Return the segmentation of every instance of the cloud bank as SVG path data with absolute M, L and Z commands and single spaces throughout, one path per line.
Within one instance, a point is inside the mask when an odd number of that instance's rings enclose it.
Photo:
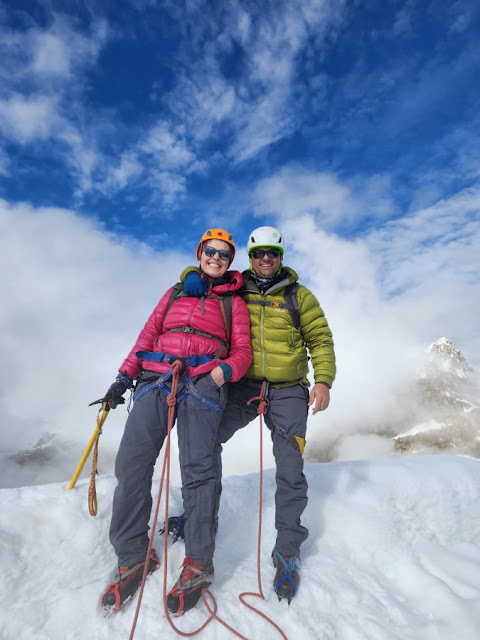
M 1 394 L 2 452 L 13 452 L 35 444 L 44 433 L 57 433 L 62 440 L 77 443 L 69 449 L 69 464 L 76 464 L 94 428 L 95 410 L 86 406 L 104 393 L 159 297 L 175 281 L 186 264 L 194 263 L 194 245 L 189 259 L 186 251 L 157 254 L 145 244 L 108 232 L 102 225 L 71 211 L 9 204 L 3 200 L 0 205 L 1 234 L 0 261 L 4 277 L 0 286 L 3 303 L 0 331 Z M 347 240 L 323 229 L 315 216 L 301 209 L 282 214 L 283 190 L 283 173 L 276 188 L 271 180 L 260 205 L 279 210 L 276 221 L 287 239 L 286 263 L 298 271 L 302 282 L 311 288 L 323 307 L 333 331 L 338 361 L 338 376 L 328 411 L 310 418 L 309 440 L 340 432 L 351 433 L 364 424 L 380 425 L 396 407 L 398 393 L 417 373 L 420 355 L 432 340 L 446 334 L 476 367 L 480 361 L 477 323 L 480 301 L 478 294 L 479 265 L 474 259 L 475 247 L 480 245 L 480 225 L 470 218 L 478 206 L 479 192 L 467 191 L 400 221 L 372 228 L 364 237 Z M 235 436 L 235 455 L 226 448 L 226 467 L 231 474 L 250 471 L 258 465 L 252 426 Z M 102 438 L 109 472 L 126 416 L 124 408 L 112 412 Z M 350 198 L 348 188 L 331 182 L 333 193 L 325 194 L 325 182 L 320 175 L 318 201 L 339 198 L 339 210 L 349 217 Z M 245 248 L 238 246 L 237 268 L 246 267 Z M 427 232 L 435 222 L 435 233 Z M 316 196 L 311 194 L 309 207 Z

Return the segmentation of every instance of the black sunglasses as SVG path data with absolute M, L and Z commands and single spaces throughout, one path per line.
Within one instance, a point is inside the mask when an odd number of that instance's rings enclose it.
M 271 259 L 275 259 L 279 257 L 281 253 L 278 249 L 270 249 L 266 251 L 261 249 L 256 249 L 251 252 L 251 256 L 256 259 L 262 259 L 266 255 Z
M 215 256 L 218 252 L 220 258 L 222 261 L 226 261 L 231 259 L 231 253 L 227 250 L 218 250 L 213 247 L 209 246 L 207 246 L 203 248 L 203 252 L 204 252 L 206 256 L 210 258 Z

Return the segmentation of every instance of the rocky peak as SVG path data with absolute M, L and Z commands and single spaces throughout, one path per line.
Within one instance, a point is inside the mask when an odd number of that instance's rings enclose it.
M 362 446 L 363 456 L 368 451 L 381 451 L 381 455 L 388 455 L 388 450 L 393 455 L 459 454 L 471 456 L 480 459 L 480 377 L 450 340 L 443 337 L 434 342 L 424 351 L 421 370 L 416 378 L 397 391 L 396 411 L 392 410 L 387 419 L 356 425 L 355 431 L 335 433 L 330 440 L 326 437 L 319 447 L 311 447 L 306 461 L 319 461 L 342 460 L 345 451 L 351 452 L 351 444 L 356 437 L 355 446 Z
M 424 363 L 424 372 L 418 382 L 419 398 L 419 405 L 430 409 L 436 406 L 448 406 L 466 411 L 478 402 L 478 377 L 474 370 L 469 365 L 460 351 L 447 338 L 443 337 L 432 343 L 427 352 Z
M 443 337 L 431 344 L 427 352 L 427 356 L 425 364 L 426 376 L 435 376 L 439 375 L 443 377 L 449 374 L 460 379 L 467 379 L 474 371 L 468 364 L 461 352 L 455 347 L 451 341 Z
M 451 341 L 443 337 L 431 344 L 426 353 L 423 374 L 417 382 L 416 391 L 412 399 L 412 414 L 407 429 L 395 437 L 397 450 L 420 453 L 427 453 L 439 448 L 454 453 L 462 453 L 480 457 L 480 381 L 478 375 Z

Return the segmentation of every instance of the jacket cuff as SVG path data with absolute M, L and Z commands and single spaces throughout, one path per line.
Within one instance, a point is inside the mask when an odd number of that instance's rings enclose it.
M 123 369 L 120 369 L 118 373 L 116 378 L 116 382 L 120 382 L 124 384 L 127 388 L 131 389 L 133 387 L 133 383 L 136 377 L 137 376 L 133 376 L 128 373 L 126 368 L 124 365 Z
M 224 375 L 224 381 L 227 382 L 232 378 L 233 372 L 231 365 L 225 362 L 223 362 L 218 365 L 222 370 Z
M 180 276 L 180 279 L 182 283 L 184 283 L 187 276 L 190 272 L 197 272 L 201 275 L 201 271 L 198 267 L 192 266 L 187 266 L 182 272 Z

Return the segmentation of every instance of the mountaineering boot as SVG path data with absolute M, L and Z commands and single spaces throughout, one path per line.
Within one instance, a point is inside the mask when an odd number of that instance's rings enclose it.
M 276 573 L 273 584 L 279 600 L 287 598 L 289 606 L 292 599 L 296 594 L 300 582 L 299 569 L 296 564 L 298 558 L 295 556 L 282 555 L 275 548 L 272 552 L 273 564 L 276 569 Z
M 102 597 L 101 603 L 104 610 L 109 613 L 121 610 L 125 604 L 135 593 L 141 584 L 142 580 L 145 562 L 119 567 L 115 579 L 110 583 Z M 148 574 L 152 573 L 161 565 L 154 548 L 151 551 L 148 569 Z
M 211 564 L 205 567 L 202 567 L 190 558 L 186 557 L 182 565 L 183 569 L 174 587 L 167 595 L 167 606 L 169 611 L 177 616 L 181 615 L 194 607 L 200 599 L 202 590 L 207 587 L 213 582 L 214 576 L 214 570 Z
M 168 535 L 172 536 L 174 539 L 172 544 L 179 540 L 184 540 L 185 536 L 185 527 L 187 516 L 184 512 L 181 516 L 173 516 L 168 518 L 168 525 L 169 526 L 165 527 L 165 522 L 163 529 L 159 529 L 159 533 L 164 534 L 166 530 Z

